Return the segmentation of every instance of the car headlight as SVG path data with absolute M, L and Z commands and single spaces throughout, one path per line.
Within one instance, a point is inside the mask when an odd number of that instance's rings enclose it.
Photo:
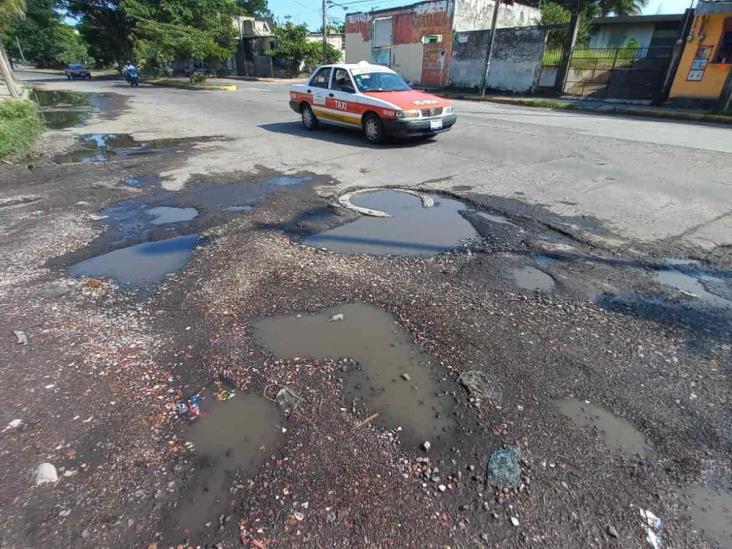
M 454 106 L 448 106 L 443 109 L 443 113 L 446 114 L 453 114 L 454 112 Z
M 420 114 L 420 110 L 405 110 L 403 111 L 397 111 L 396 114 L 397 118 L 419 118 Z

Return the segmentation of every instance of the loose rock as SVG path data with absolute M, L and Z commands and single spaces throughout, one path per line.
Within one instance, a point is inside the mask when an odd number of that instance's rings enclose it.
M 39 465 L 36 469 L 34 476 L 36 486 L 41 485 L 47 483 L 54 483 L 58 481 L 58 476 L 56 468 L 53 464 L 47 462 Z

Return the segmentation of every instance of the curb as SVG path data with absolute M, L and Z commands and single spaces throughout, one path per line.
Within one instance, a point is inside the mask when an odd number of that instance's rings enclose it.
M 722 125 L 732 125 L 732 116 L 707 113 L 699 113 L 650 110 L 634 107 L 611 106 L 598 108 L 585 106 L 580 103 L 564 103 L 560 106 L 546 106 L 533 104 L 531 98 L 526 100 L 495 97 L 485 98 L 478 98 L 470 95 L 443 93 L 442 96 L 455 99 L 478 102 L 484 102 L 550 110 L 567 110 L 598 114 L 632 116 L 665 120 L 712 123 Z M 556 99 L 557 103 L 562 103 L 561 99 Z
M 144 83 L 154 86 L 193 91 L 228 91 L 226 92 L 238 91 L 239 87 L 235 84 L 210 85 L 208 86 L 198 86 L 182 82 L 180 84 L 176 84 L 167 82 L 162 82 L 148 81 Z

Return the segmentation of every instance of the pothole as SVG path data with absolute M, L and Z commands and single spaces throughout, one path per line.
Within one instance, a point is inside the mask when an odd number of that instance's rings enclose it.
M 195 465 L 190 484 L 185 487 L 181 499 L 172 513 L 164 539 L 171 542 L 190 537 L 197 539 L 204 538 L 207 530 L 213 535 L 217 532 L 219 515 L 228 512 L 231 495 L 229 490 L 237 474 L 248 475 L 254 474 L 273 452 L 281 436 L 281 430 L 278 426 L 280 415 L 277 406 L 258 394 L 238 394 L 227 400 L 216 400 L 212 394 L 203 391 L 201 402 L 201 416 L 183 430 L 183 436 L 194 445 Z M 212 522 L 210 529 L 205 526 Z
M 695 486 L 683 490 L 683 495 L 688 503 L 687 511 L 695 526 L 709 537 L 717 541 L 721 547 L 732 547 L 732 491 L 725 489 L 718 490 L 703 486 Z
M 123 248 L 79 262 L 69 267 L 68 271 L 71 275 L 104 278 L 111 279 L 123 286 L 138 288 L 161 282 L 167 276 L 180 270 L 187 263 L 199 241 L 199 234 L 194 234 L 151 242 L 146 242 L 136 245 Z
M 161 182 L 162 178 L 156 175 L 150 176 L 134 176 L 128 177 L 123 180 L 123 184 L 127 186 L 134 187 L 145 187 L 158 185 Z
M 121 100 L 105 94 L 72 92 L 66 91 L 34 90 L 31 97 L 38 103 L 42 118 L 46 126 L 51 129 L 61 129 L 83 125 L 91 114 L 111 109 Z
M 659 269 L 654 274 L 655 280 L 663 285 L 674 288 L 687 297 L 696 299 L 705 304 L 719 308 L 732 308 L 732 289 L 726 281 L 710 274 L 700 273 L 689 274 L 676 269 Z M 723 297 L 725 291 L 730 298 Z
M 114 159 L 147 154 L 153 154 L 174 145 L 174 140 L 137 141 L 130 135 L 126 134 L 90 134 L 79 137 L 79 147 L 69 152 L 58 155 L 53 159 L 57 163 L 91 163 L 102 162 Z
M 315 315 L 282 316 L 263 318 L 255 321 L 252 325 L 255 342 L 262 348 L 281 358 L 294 359 L 298 357 L 321 358 L 349 357 L 358 362 L 362 369 L 354 369 L 344 372 L 344 395 L 348 402 L 354 400 L 367 406 L 370 412 L 378 413 L 377 423 L 393 428 L 403 427 L 405 438 L 415 443 L 426 440 L 436 442 L 445 439 L 453 431 L 453 423 L 450 417 L 451 409 L 445 398 L 438 397 L 437 387 L 430 370 L 431 358 L 410 343 L 407 336 L 388 312 L 369 304 L 355 303 L 332 308 Z
M 305 238 L 305 244 L 347 254 L 398 255 L 431 255 L 455 248 L 479 236 L 475 229 L 459 212 L 469 208 L 459 201 L 432 195 L 417 196 L 413 193 L 391 190 L 380 190 L 359 194 L 351 197 L 349 202 L 366 211 L 384 213 L 390 217 L 363 216 L 353 221 Z M 425 197 L 431 207 L 425 207 Z
M 605 409 L 587 402 L 571 399 L 567 399 L 556 402 L 558 410 L 575 424 L 584 427 L 590 427 L 610 450 L 630 456 L 648 457 L 652 452 L 652 447 L 644 435 L 629 422 L 614 415 Z
M 531 266 L 513 267 L 509 272 L 513 282 L 519 288 L 529 291 L 538 291 L 547 292 L 553 290 L 555 286 L 555 281 L 550 275 L 535 267 Z

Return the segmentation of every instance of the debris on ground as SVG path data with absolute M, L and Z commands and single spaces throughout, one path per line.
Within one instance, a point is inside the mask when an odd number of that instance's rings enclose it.
M 502 398 L 502 392 L 496 381 L 486 372 L 479 370 L 469 370 L 461 374 L 458 380 L 468 391 L 471 397 L 485 400 L 500 401 Z
M 333 315 L 329 320 L 329 322 L 343 321 L 344 319 L 344 314 L 340 313 Z
M 614 538 L 618 538 L 619 534 L 615 527 L 611 525 L 608 525 L 606 529 L 607 534 L 612 537 Z
M 12 420 L 11 420 L 3 431 L 7 431 L 12 430 L 17 428 L 22 424 L 22 420 L 20 419 L 14 419 Z
M 519 526 L 520 523 L 517 517 L 512 517 L 514 516 L 510 517 L 510 520 L 513 526 Z
M 201 398 L 198 392 L 185 402 L 180 402 L 176 404 L 174 410 L 178 414 L 179 418 L 191 422 L 195 421 L 200 415 L 200 404 Z
M 292 390 L 286 387 L 279 389 L 274 400 L 280 408 L 285 411 L 295 411 L 298 406 L 303 399 L 296 393 Z
M 56 468 L 53 464 L 46 462 L 39 465 L 36 469 L 34 475 L 35 482 L 36 486 L 38 486 L 47 483 L 56 483 L 58 480 L 58 476 Z
M 236 391 L 230 387 L 226 387 L 221 381 L 214 382 L 215 390 L 215 396 L 216 400 L 220 401 L 224 401 L 228 400 L 232 398 L 236 395 Z
M 516 488 L 521 482 L 521 474 L 520 455 L 517 449 L 510 447 L 495 451 L 489 458 L 487 466 L 487 482 L 493 486 L 501 489 L 506 488 Z
M 640 509 L 640 514 L 643 519 L 646 535 L 646 541 L 655 549 L 661 549 L 661 538 L 662 520 L 649 510 Z
M 21 330 L 14 330 L 13 333 L 17 339 L 17 343 L 20 344 L 24 345 L 28 345 L 28 340 L 27 336 L 25 332 Z
M 428 441 L 426 441 L 422 444 L 422 448 L 427 452 L 429 451 L 431 447 L 431 443 Z

